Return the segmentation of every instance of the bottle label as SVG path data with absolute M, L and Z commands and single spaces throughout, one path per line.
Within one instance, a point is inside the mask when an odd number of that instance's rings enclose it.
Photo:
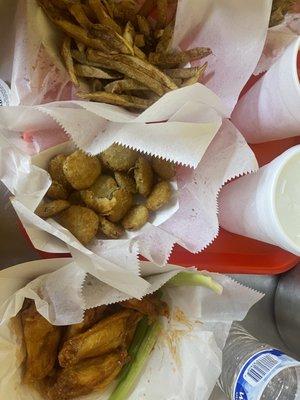
M 250 358 L 242 367 L 235 383 L 232 398 L 232 400 L 259 400 L 263 393 L 267 385 L 278 373 L 287 368 L 300 366 L 300 363 L 276 349 L 269 349 L 257 353 Z
M 2 80 L 0 78 L 0 106 L 9 106 L 10 100 L 10 90 L 6 83 Z

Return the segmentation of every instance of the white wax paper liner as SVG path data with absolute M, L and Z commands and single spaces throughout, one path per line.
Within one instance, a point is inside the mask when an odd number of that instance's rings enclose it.
M 259 61 L 254 72 L 254 75 L 258 75 L 262 73 L 267 71 L 278 59 L 284 51 L 300 34 L 300 13 L 295 14 L 287 14 L 284 20 L 281 24 L 268 29 L 265 45 Z
M 251 306 L 261 299 L 262 295 L 235 282 L 226 276 L 206 273 L 223 286 L 223 295 L 219 296 L 202 287 L 177 287 L 164 289 L 164 300 L 168 302 L 171 314 L 170 320 L 163 319 L 163 332 L 157 343 L 134 391 L 128 400 L 139 400 L 143 397 L 147 400 L 159 399 L 168 400 L 208 400 L 221 370 L 221 354 L 232 320 L 242 320 Z M 80 287 L 82 276 L 76 263 L 59 260 L 32 262 L 24 268 L 25 264 L 0 272 L 1 300 L 0 317 L 2 321 L 0 328 L 0 397 L 11 398 L 15 400 L 41 400 L 40 395 L 21 384 L 22 369 L 21 364 L 24 359 L 24 354 L 21 338 L 21 327 L 18 319 L 11 319 L 22 307 L 22 297 L 27 296 L 34 299 L 40 313 L 51 320 L 55 314 L 62 324 L 62 316 L 65 312 L 68 321 L 78 321 L 77 317 L 72 313 L 75 296 L 73 292 L 69 301 L 70 309 L 65 308 L 64 299 L 73 285 L 64 286 L 63 282 L 64 278 L 71 279 L 75 289 Z M 93 290 L 88 289 L 92 283 L 90 279 L 84 283 L 83 298 L 79 295 L 76 299 L 79 304 L 78 313 L 82 318 L 82 309 L 88 304 L 99 304 L 110 303 L 120 298 L 119 293 L 100 282 L 93 282 Z M 145 262 L 142 266 L 142 273 L 152 285 L 152 289 L 163 284 L 183 268 L 168 265 L 167 272 L 161 273 L 161 269 Z M 110 391 L 102 394 L 96 393 L 79 398 L 87 400 L 107 400 Z M 31 276 L 38 276 L 35 280 L 28 283 Z M 56 291 L 48 290 L 53 287 L 57 281 Z
M 213 55 L 208 58 L 209 66 L 207 77 L 209 80 L 207 85 L 220 96 L 230 113 L 235 105 L 241 90 L 253 71 L 261 54 L 268 26 L 272 0 L 254 0 L 247 2 L 232 0 L 180 0 L 178 4 L 173 46 L 185 49 L 195 46 L 206 46 L 212 49 Z M 70 99 L 71 93 L 67 84 L 68 79 L 59 57 L 60 33 L 46 18 L 34 0 L 19 0 L 19 11 L 16 21 L 17 30 L 12 85 L 14 95 L 16 100 L 14 104 L 25 104 L 30 105 L 44 103 L 48 101 Z M 32 64 L 38 67 L 32 69 Z
M 53 125 L 53 119 L 57 124 L 55 129 L 62 128 L 78 147 L 90 154 L 98 154 L 116 141 L 126 146 L 182 164 L 193 167 L 197 166 L 209 144 L 219 129 L 226 112 L 218 96 L 201 84 L 191 86 L 168 93 L 140 115 L 135 115 L 116 106 L 80 101 L 56 102 L 32 108 L 28 107 L 4 108 L 0 110 L 1 126 L 14 130 L 40 129 L 49 122 L 49 130 Z

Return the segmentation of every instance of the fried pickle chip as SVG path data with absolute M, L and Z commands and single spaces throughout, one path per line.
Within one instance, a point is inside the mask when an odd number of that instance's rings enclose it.
M 114 223 L 106 219 L 105 217 L 99 216 L 99 228 L 103 233 L 106 237 L 113 239 L 118 239 L 124 232 L 123 228 L 121 226 Z
M 63 171 L 67 179 L 72 186 L 74 188 L 78 190 L 86 189 L 92 185 L 100 174 L 101 172 L 101 165 L 99 159 L 95 157 L 90 156 L 79 150 L 77 150 L 66 158 L 63 164 Z
M 134 177 L 136 182 L 137 189 L 140 194 L 146 197 L 150 194 L 153 184 L 153 171 L 150 163 L 145 157 L 139 156 L 139 157 L 135 165 L 134 173 Z
M 101 158 L 104 165 L 111 169 L 115 171 L 127 171 L 134 166 L 136 161 L 138 157 L 138 153 L 131 149 L 115 143 L 107 149 L 101 153 Z
M 137 230 L 144 226 L 145 224 L 148 220 L 149 216 L 149 212 L 147 208 L 143 205 L 137 205 L 130 210 L 123 219 L 122 222 L 123 227 L 127 230 Z
M 57 326 L 52 325 L 41 315 L 37 311 L 34 303 L 33 303 L 21 313 L 21 317 L 23 329 L 24 340 L 26 348 L 27 358 L 26 356 L 25 376 L 24 378 L 25 382 L 34 382 L 43 379 L 51 373 L 55 365 L 61 333 L 61 328 Z
M 115 379 L 121 370 L 127 359 L 127 352 L 119 350 L 96 358 L 92 358 L 82 361 L 76 365 L 59 370 L 52 385 L 49 385 L 48 391 L 48 395 L 51 400 L 65 400 L 72 399 L 79 396 L 85 395 L 96 389 L 103 389 Z
M 46 194 L 49 198 L 54 199 L 60 199 L 65 200 L 68 198 L 68 194 L 69 194 L 65 187 L 60 183 L 56 181 L 52 181 L 51 185 L 48 190 Z
M 70 188 L 70 185 L 63 171 L 63 165 L 68 155 L 64 154 L 58 154 L 57 156 L 53 157 L 50 161 L 48 165 L 48 171 L 53 181 L 56 181 L 63 185 L 66 189 Z
M 115 350 L 124 344 L 126 333 L 126 326 L 128 317 L 132 314 L 132 310 L 123 310 L 101 320 L 91 328 L 81 334 L 71 338 L 63 344 L 59 354 L 59 362 L 62 367 L 68 367 L 76 364 L 80 361 L 87 358 L 96 357 Z
M 81 243 L 85 245 L 89 243 L 93 239 L 97 233 L 98 229 L 99 221 L 97 214 L 93 211 L 86 207 L 73 205 L 61 214 L 59 219 L 60 223 L 74 235 Z
M 149 211 L 156 211 L 170 201 L 172 194 L 172 189 L 170 183 L 166 181 L 161 181 L 154 186 L 153 190 L 148 198 L 146 202 L 146 207 L 147 207 Z
M 173 178 L 175 176 L 176 172 L 176 165 L 173 163 L 157 157 L 156 157 L 152 159 L 152 165 L 153 169 L 157 175 L 161 178 L 165 180 L 169 180 Z
M 102 215 L 106 215 L 110 213 L 113 210 L 117 203 L 116 199 L 114 198 L 109 199 L 105 197 L 98 197 L 90 190 L 84 190 L 80 192 L 82 198 L 85 204 L 96 212 Z
M 39 217 L 44 218 L 49 218 L 65 210 L 69 207 L 70 207 L 70 203 L 66 200 L 55 200 L 45 203 L 40 203 L 38 207 L 36 208 L 35 212 Z
M 131 207 L 133 203 L 133 195 L 126 190 L 121 188 L 114 192 L 113 197 L 112 199 L 116 199 L 116 203 L 112 210 L 109 212 L 107 218 L 112 222 L 117 222 L 121 220 L 126 214 Z
M 108 175 L 100 175 L 94 183 L 89 189 L 90 190 L 98 197 L 104 197 L 110 199 L 111 199 L 112 196 L 114 192 L 118 187 L 117 183 L 115 179 Z
M 122 188 L 133 194 L 137 193 L 137 190 L 135 181 L 132 177 L 121 172 L 115 172 L 115 179 L 120 188 Z

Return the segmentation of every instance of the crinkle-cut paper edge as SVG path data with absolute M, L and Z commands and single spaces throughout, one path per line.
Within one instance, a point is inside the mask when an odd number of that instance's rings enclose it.
M 144 150 L 140 150 L 139 148 L 125 144 L 121 142 L 118 140 L 112 142 L 121 145 L 126 148 L 129 149 L 139 152 L 147 156 L 156 157 L 169 162 L 176 164 L 177 166 L 181 166 L 193 169 L 197 169 L 197 166 L 187 163 L 176 161 L 170 158 L 166 158 L 162 156 L 157 153 L 152 153 L 148 151 Z M 80 150 L 91 156 L 93 156 L 90 152 L 81 148 L 80 147 L 76 142 L 72 136 L 72 134 L 65 128 L 61 122 L 46 109 L 42 106 L 37 106 L 37 110 L 45 114 L 49 117 L 53 119 L 57 124 L 69 138 L 78 150 Z M 199 164 L 201 160 L 200 159 L 198 164 Z M 91 112 L 91 111 L 86 110 L 86 111 Z M 107 148 L 103 150 L 103 151 L 107 149 Z M 84 108 L 81 109 L 85 110 Z
M 219 195 L 223 187 L 229 182 L 234 179 L 257 172 L 259 170 L 257 169 L 251 169 L 251 170 L 237 174 L 225 180 L 218 190 L 216 194 L 216 213 L 218 217 L 219 211 L 219 205 L 218 198 L 219 200 Z M 219 235 L 220 229 L 220 224 L 218 224 L 216 235 L 213 237 L 211 241 L 202 247 L 199 251 L 195 252 L 190 252 L 193 254 L 199 254 L 206 249 L 216 240 Z
M 254 293 L 256 293 L 262 297 L 259 299 L 262 299 L 266 294 L 260 291 L 242 283 L 235 279 L 234 277 L 230 276 L 227 274 L 216 273 L 216 274 L 223 275 L 224 275 L 237 285 L 240 287 L 245 288 L 249 290 Z

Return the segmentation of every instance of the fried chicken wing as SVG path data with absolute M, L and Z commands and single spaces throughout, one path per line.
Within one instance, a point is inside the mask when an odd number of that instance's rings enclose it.
M 61 328 L 50 324 L 45 318 L 38 313 L 33 302 L 29 307 L 22 311 L 21 317 L 27 354 L 24 381 L 27 382 L 34 382 L 42 379 L 49 375 L 52 371 L 56 362 L 58 347 L 61 335 Z
M 130 315 L 134 312 L 126 309 L 103 319 L 85 332 L 69 339 L 64 343 L 59 355 L 59 362 L 62 367 L 67 367 L 75 364 L 84 359 L 98 356 L 113 351 L 119 347 L 124 345 L 126 340 L 126 331 L 127 321 Z
M 168 316 L 168 308 L 165 302 L 161 301 L 156 295 L 150 295 L 145 297 L 141 300 L 135 299 L 131 299 L 124 301 L 120 304 L 125 308 L 133 309 L 139 311 L 141 314 L 146 315 L 151 319 L 155 318 L 160 315 Z
M 70 325 L 67 328 L 64 337 L 64 341 L 65 341 L 84 332 L 95 324 L 102 318 L 107 307 L 106 305 L 105 305 L 85 310 L 84 318 L 82 322 L 76 324 Z
M 112 382 L 119 373 L 127 360 L 127 353 L 123 351 L 117 351 L 95 358 L 93 358 L 82 361 L 74 366 L 68 367 L 60 370 L 57 374 L 54 382 L 49 383 L 48 396 L 54 400 L 64 400 L 71 399 L 75 397 L 87 394 L 96 389 L 103 389 Z

